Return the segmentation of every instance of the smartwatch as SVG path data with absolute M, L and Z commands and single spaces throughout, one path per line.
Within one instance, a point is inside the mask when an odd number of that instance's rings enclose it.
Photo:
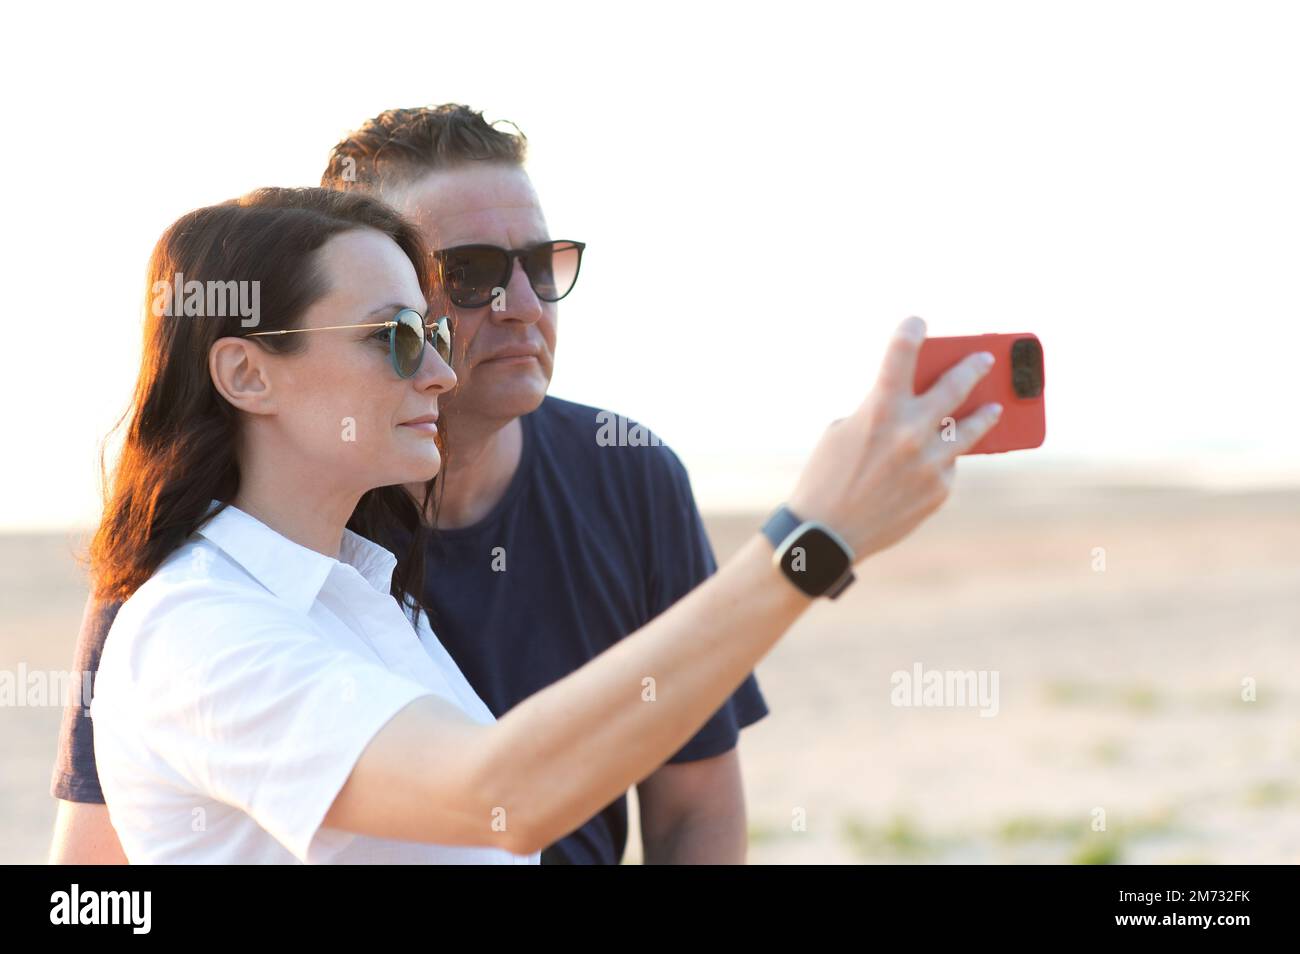
M 834 600 L 856 579 L 852 570 L 854 555 L 851 547 L 831 529 L 818 521 L 804 521 L 783 504 L 775 510 L 763 526 L 762 531 L 774 548 L 773 563 L 801 592 L 813 597 L 824 596 Z

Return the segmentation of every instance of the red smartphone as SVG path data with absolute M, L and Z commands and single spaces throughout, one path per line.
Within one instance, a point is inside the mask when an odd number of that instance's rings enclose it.
M 996 401 L 1003 406 L 1001 417 L 989 432 L 966 454 L 986 454 L 1033 448 L 1042 444 L 1045 437 L 1044 368 L 1042 348 L 1039 339 L 1030 333 L 926 338 L 922 343 L 918 358 L 913 390 L 915 394 L 924 393 L 949 369 L 968 355 L 980 351 L 990 351 L 996 359 L 992 368 L 976 385 L 966 400 L 950 415 L 957 421 L 983 405 Z

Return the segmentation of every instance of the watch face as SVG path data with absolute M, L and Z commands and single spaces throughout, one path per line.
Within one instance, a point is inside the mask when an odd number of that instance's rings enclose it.
M 786 549 L 780 561 L 783 572 L 803 591 L 811 595 L 820 595 L 833 585 L 849 567 L 849 558 L 839 544 L 824 531 L 815 527 L 811 527 L 805 531 Z

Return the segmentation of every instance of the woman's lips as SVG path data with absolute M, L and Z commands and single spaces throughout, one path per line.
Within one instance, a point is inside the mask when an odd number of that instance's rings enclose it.
M 493 363 L 504 364 L 509 363 L 511 364 L 537 360 L 536 355 L 530 354 L 524 354 L 520 355 L 507 355 L 484 360 L 479 364 L 489 364 Z
M 437 434 L 437 426 L 435 418 L 429 417 L 417 419 L 403 423 L 399 426 L 407 427 L 420 433 L 433 436 Z

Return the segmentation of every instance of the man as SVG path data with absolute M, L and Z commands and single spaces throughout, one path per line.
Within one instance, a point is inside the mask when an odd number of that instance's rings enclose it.
M 335 146 L 321 185 L 373 192 L 417 222 L 439 257 L 453 301 L 458 343 L 456 390 L 439 403 L 450 447 L 444 466 L 426 589 L 434 630 L 478 694 L 498 717 L 528 696 L 572 671 L 659 614 L 717 568 L 681 461 L 634 423 L 597 409 L 547 396 L 556 341 L 557 303 L 573 286 L 582 254 L 580 243 L 552 244 L 540 203 L 524 169 L 526 138 L 494 128 L 466 106 L 449 104 L 434 108 L 389 110 Z M 768 713 L 752 673 L 692 740 L 637 787 L 645 861 L 739 863 L 745 860 L 747 827 L 737 743 L 738 731 Z M 51 793 L 61 801 L 52 861 L 123 861 L 94 776 L 92 728 L 78 705 L 66 709 Z M 621 797 L 542 854 L 543 863 L 619 863 L 625 850 L 627 798 Z M 93 669 L 116 608 L 88 606 L 78 646 L 78 668 Z M 653 704 L 653 674 L 648 674 L 642 697 Z

